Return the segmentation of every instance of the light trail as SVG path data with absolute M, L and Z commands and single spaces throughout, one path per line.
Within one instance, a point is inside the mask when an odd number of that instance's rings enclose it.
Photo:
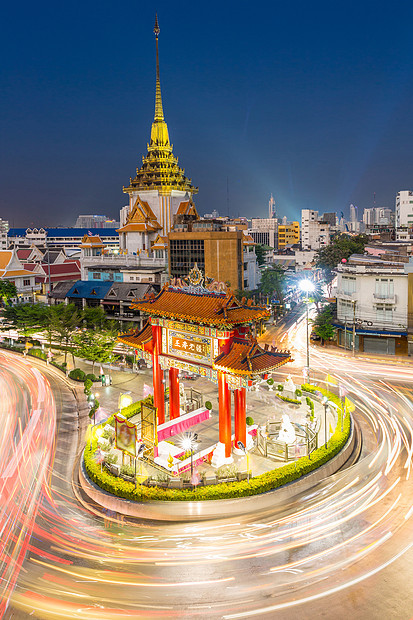
M 41 498 L 27 559 L 12 598 L 12 607 L 40 618 L 90 618 L 101 620 L 130 617 L 183 618 L 229 618 L 258 617 L 288 609 L 289 618 L 303 617 L 301 605 L 306 605 L 306 614 L 315 616 L 319 599 L 352 590 L 401 558 L 412 546 L 413 489 L 409 477 L 413 455 L 413 406 L 397 383 L 413 384 L 413 370 L 406 366 L 402 370 L 311 348 L 312 375 L 325 376 L 326 368 L 347 390 L 356 407 L 355 415 L 362 426 L 365 440 L 361 459 L 350 468 L 339 472 L 275 509 L 233 520 L 230 513 L 215 521 L 185 524 L 122 521 L 110 515 L 100 516 L 95 508 L 77 503 L 63 465 L 55 463 L 53 476 L 44 474 L 48 481 Z M 305 360 L 305 321 L 288 329 L 289 346 L 294 345 L 296 363 L 285 372 L 302 379 L 299 359 Z M 6 424 L 7 433 L 16 434 L 18 427 Z M 1 525 L 6 531 L 12 527 L 7 517 Z

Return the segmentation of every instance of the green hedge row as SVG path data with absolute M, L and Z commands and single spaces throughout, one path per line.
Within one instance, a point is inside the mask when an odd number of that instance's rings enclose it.
M 318 468 L 339 453 L 347 441 L 350 433 L 350 415 L 345 416 L 342 433 L 341 422 L 342 411 L 340 399 L 330 392 L 322 389 L 306 390 L 306 386 L 301 387 L 307 391 L 317 391 L 327 395 L 338 407 L 338 421 L 335 432 L 328 442 L 327 447 L 323 446 L 314 451 L 310 457 L 303 457 L 296 461 L 284 466 L 254 477 L 248 481 L 242 481 L 198 487 L 194 489 L 172 489 L 139 485 L 136 490 L 133 483 L 114 476 L 107 471 L 100 471 L 100 465 L 96 462 L 94 455 L 97 448 L 97 440 L 93 440 L 87 444 L 84 454 L 84 461 L 87 473 L 93 482 L 106 491 L 124 499 L 139 501 L 151 501 L 155 500 L 170 501 L 192 501 L 226 499 L 255 495 L 278 488 L 303 476 Z M 122 414 L 129 418 L 140 410 L 140 401 L 122 410 Z M 113 421 L 113 415 L 108 422 Z
M 301 405 L 301 400 L 295 399 L 280 395 L 281 394 L 276 394 L 276 396 L 280 399 L 285 402 L 294 404 Z

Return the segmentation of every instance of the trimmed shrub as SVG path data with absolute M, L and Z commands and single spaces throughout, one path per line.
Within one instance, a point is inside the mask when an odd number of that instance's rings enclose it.
M 92 383 L 95 382 L 99 381 L 99 379 L 98 377 L 91 373 L 90 373 L 86 375 L 86 380 L 90 380 Z
M 254 421 L 252 417 L 251 416 L 247 416 L 246 419 L 246 425 L 249 426 L 253 425 L 254 423 Z
M 69 377 L 74 380 L 77 381 L 84 382 L 86 377 L 86 376 L 85 372 L 81 369 L 77 368 L 72 370 L 69 373 Z
M 212 403 L 210 401 L 206 401 L 205 403 L 205 407 L 209 410 L 212 410 Z
M 90 395 L 92 386 L 93 386 L 92 380 L 86 378 L 84 382 L 84 392 L 86 395 Z
M 335 432 L 326 446 L 322 446 L 316 450 L 308 457 L 304 457 L 278 468 L 254 477 L 250 479 L 249 483 L 245 480 L 208 486 L 199 486 L 194 489 L 175 489 L 155 487 L 138 484 L 137 490 L 134 483 L 114 476 L 104 469 L 100 472 L 100 465 L 95 461 L 94 454 L 97 448 L 97 440 L 93 439 L 87 446 L 84 453 L 84 461 L 86 470 L 91 480 L 95 482 L 99 487 L 121 498 L 140 502 L 157 500 L 168 501 L 197 501 L 219 499 L 227 499 L 246 496 L 251 496 L 275 489 L 299 478 L 318 468 L 336 455 L 344 446 L 349 436 L 350 430 L 350 416 L 346 415 L 343 421 L 343 432 L 341 432 L 341 425 L 342 411 L 340 399 L 333 394 L 320 388 L 319 392 L 328 395 L 329 399 L 337 405 L 338 420 Z M 130 408 L 140 409 L 140 402 L 132 404 Z M 182 479 L 191 475 L 187 472 L 182 475 Z
M 299 400 L 291 398 L 277 394 L 276 396 L 280 399 L 285 402 L 299 405 L 301 404 L 301 400 Z
M 277 386 L 277 390 L 281 392 L 284 390 L 284 386 L 282 384 L 278 384 Z
M 47 360 L 47 353 L 37 348 L 31 348 L 30 350 L 29 348 L 28 355 L 41 359 L 46 360 Z
M 298 397 L 301 397 L 302 395 L 302 389 L 301 391 L 298 387 L 295 391 L 295 395 Z
M 273 378 L 269 378 L 268 380 L 267 378 L 267 384 L 271 386 L 274 385 L 274 380 Z

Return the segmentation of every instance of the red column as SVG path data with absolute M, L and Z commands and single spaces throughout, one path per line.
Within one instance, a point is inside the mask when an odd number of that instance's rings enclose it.
M 237 448 L 237 442 L 241 440 L 245 447 L 246 445 L 246 388 L 242 388 L 235 391 L 235 410 L 234 414 L 235 422 L 235 445 Z
M 230 391 L 226 379 L 226 375 L 218 370 L 219 405 L 219 441 L 225 444 L 225 457 L 231 457 L 231 400 Z
M 169 368 L 169 397 L 170 419 L 174 419 L 180 416 L 180 412 L 179 386 L 179 381 L 178 377 L 179 373 L 179 370 L 175 368 Z
M 153 346 L 153 376 L 154 398 L 154 405 L 158 410 L 158 424 L 163 424 L 165 420 L 164 392 L 163 377 L 163 373 L 158 360 L 159 353 L 161 352 L 161 332 L 162 328 L 159 326 L 152 326 Z

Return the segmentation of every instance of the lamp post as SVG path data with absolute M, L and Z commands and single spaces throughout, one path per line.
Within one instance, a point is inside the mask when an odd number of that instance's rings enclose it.
M 137 472 L 136 467 L 137 459 L 141 456 L 146 448 L 146 445 L 142 442 L 139 446 L 138 450 L 135 457 L 135 489 L 137 489 Z
M 247 483 L 249 483 L 249 456 L 245 446 L 242 441 L 239 440 L 237 443 L 237 447 L 244 452 L 245 456 L 246 456 L 247 476 Z
M 327 411 L 330 403 L 329 402 L 328 398 L 325 396 L 323 397 L 324 415 L 324 427 L 325 443 L 325 447 L 327 444 Z
M 299 285 L 300 289 L 306 293 L 306 354 L 307 352 L 306 361 L 307 375 L 308 383 L 310 383 L 310 363 L 309 340 L 309 314 L 308 310 L 309 298 L 308 296 L 310 292 L 314 291 L 315 287 L 314 283 L 310 279 L 305 279 L 300 281 Z
M 189 450 L 190 451 L 191 463 L 191 478 L 192 480 L 193 472 L 193 450 L 195 446 L 196 448 L 196 444 L 198 437 L 197 433 L 189 433 L 184 436 L 184 437 L 182 441 L 182 446 L 185 450 L 185 452 Z

